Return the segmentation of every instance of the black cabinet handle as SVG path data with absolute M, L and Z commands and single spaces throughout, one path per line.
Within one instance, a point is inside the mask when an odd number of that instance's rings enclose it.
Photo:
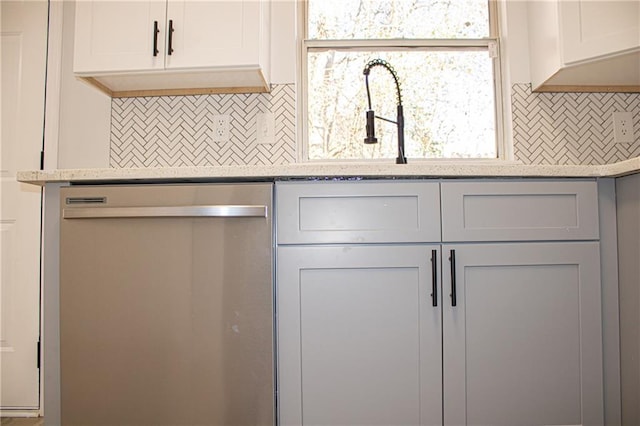
M 451 250 L 450 253 L 450 259 L 449 257 L 451 268 L 451 302 L 453 307 L 457 306 L 456 285 L 456 275 L 455 254 L 455 250 Z
M 159 35 L 158 21 L 154 21 L 153 38 L 153 55 L 154 57 L 158 55 L 159 51 L 158 50 L 158 33 Z
M 432 291 L 431 295 L 432 299 L 432 306 L 436 307 L 437 305 L 437 254 L 437 250 L 432 250 L 431 258 L 432 272 Z
M 172 54 L 174 50 L 172 46 L 174 29 L 173 26 L 173 21 L 169 19 L 168 38 L 168 47 L 167 51 L 168 55 L 172 55 Z

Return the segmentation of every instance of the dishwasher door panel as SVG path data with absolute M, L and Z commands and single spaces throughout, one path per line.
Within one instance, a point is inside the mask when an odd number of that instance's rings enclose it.
M 64 425 L 270 425 L 274 423 L 271 184 L 248 185 L 220 185 L 101 187 L 72 187 L 62 192 L 63 210 L 96 209 L 129 206 L 135 207 L 225 205 L 266 205 L 266 217 L 109 217 L 61 219 L 61 287 L 60 291 L 61 367 L 61 416 Z M 80 203 L 81 198 L 106 197 L 105 203 Z M 72 204 L 64 204 L 69 196 Z

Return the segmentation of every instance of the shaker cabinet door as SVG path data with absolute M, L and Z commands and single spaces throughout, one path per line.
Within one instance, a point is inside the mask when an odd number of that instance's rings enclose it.
M 224 68 L 237 74 L 262 67 L 269 61 L 269 2 L 250 0 L 218 1 L 152 0 L 130 1 L 84 0 L 76 3 L 76 11 L 74 72 L 84 75 L 117 73 L 122 74 L 139 71 L 175 70 L 179 71 L 218 68 Z M 119 85 L 133 85 L 120 75 Z M 202 83 L 194 80 L 192 84 Z
M 138 71 L 164 68 L 165 46 L 166 33 L 165 26 L 166 0 L 155 0 L 122 2 L 86 0 L 76 2 L 74 72 L 79 73 L 122 71 Z M 158 52 L 154 56 L 154 39 Z
M 280 424 L 288 425 L 442 425 L 441 324 L 441 298 L 437 276 L 433 274 L 432 265 L 440 262 L 438 246 L 407 245 L 403 246 L 361 246 L 279 247 L 277 254 L 277 299 L 279 342 Z M 437 290 L 433 295 L 434 282 Z
M 636 1 L 607 1 L 580 0 L 576 1 L 562 1 L 558 2 L 562 31 L 561 38 L 563 45 L 564 61 L 568 64 L 596 58 L 624 53 L 640 49 L 640 3 Z
M 172 53 L 166 58 L 166 69 L 173 69 L 207 67 L 233 67 L 258 66 L 260 62 L 260 40 L 269 40 L 268 27 L 264 23 L 263 14 L 267 12 L 268 4 L 263 1 L 247 0 L 223 1 L 197 1 L 169 0 L 167 4 L 167 19 L 172 21 L 173 32 L 172 37 Z
M 491 425 L 498 426 L 603 424 L 602 365 L 599 248 L 597 242 L 560 243 L 443 245 L 444 425 Z M 452 296 L 455 292 L 455 307 Z

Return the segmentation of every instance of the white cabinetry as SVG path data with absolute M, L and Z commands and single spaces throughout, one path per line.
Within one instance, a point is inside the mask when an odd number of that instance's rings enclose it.
M 572 0 L 574 1 L 560 1 L 560 24 L 562 31 L 562 43 L 564 58 L 567 63 L 571 63 L 594 59 L 605 56 L 620 54 L 638 49 L 640 45 L 640 6 L 639 2 L 625 0 L 615 1 Z
M 603 424 L 602 345 L 597 200 L 596 185 L 594 181 L 546 182 L 509 181 L 505 182 L 417 182 L 287 183 L 277 184 L 277 290 L 280 418 L 283 425 L 343 425 L 347 424 L 458 425 Z
M 131 96 L 171 93 L 200 93 L 234 91 L 268 91 L 269 71 L 269 0 L 208 1 L 156 0 L 133 2 L 112 2 L 98 0 L 77 2 L 76 9 L 74 72 L 101 87 L 113 96 Z
M 268 27 L 262 24 L 262 19 L 268 17 L 267 2 L 252 0 L 218 2 L 169 0 L 167 4 L 167 19 L 172 20 L 174 25 L 173 46 L 174 52 L 166 57 L 166 68 L 232 67 L 236 68 L 247 67 L 256 67 L 268 59 L 261 56 L 266 55 L 269 40 Z
M 640 3 L 636 1 L 572 0 L 536 1 L 528 0 L 528 15 L 530 50 L 530 65 L 533 90 L 545 91 L 580 90 L 640 91 Z
M 74 62 L 74 71 L 78 74 L 123 71 L 139 71 L 157 69 L 164 69 L 166 1 L 113 2 L 99 1 L 81 1 L 76 3 Z M 156 42 L 157 52 L 153 53 L 154 38 Z M 156 27 L 159 33 L 153 32 Z

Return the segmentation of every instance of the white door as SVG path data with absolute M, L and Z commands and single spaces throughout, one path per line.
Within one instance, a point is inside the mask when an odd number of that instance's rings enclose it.
M 571 63 L 598 57 L 615 55 L 640 48 L 640 2 L 627 0 L 618 1 L 614 0 L 605 1 L 583 0 L 576 1 L 563 1 L 559 2 L 564 58 L 565 63 Z
M 441 295 L 437 289 L 438 279 L 433 273 L 432 264 L 438 264 L 438 247 L 422 245 L 397 246 L 361 246 L 279 247 L 277 272 L 280 421 L 282 425 L 406 425 L 442 425 L 441 322 Z
M 39 405 L 39 371 L 37 367 L 37 348 L 39 337 L 40 199 L 40 188 L 16 182 L 16 170 L 39 169 L 43 137 L 43 128 L 48 5 L 46 1 L 4 1 L 0 2 L 1 12 L 1 138 L 0 161 L 1 194 L 0 209 L 1 265 L 0 288 L 1 309 L 0 352 L 0 371 L 1 383 L 0 404 L 3 411 L 8 409 L 23 410 L 37 409 Z
M 185 68 L 227 66 L 255 66 L 260 63 L 260 40 L 270 35 L 262 33 L 268 29 L 262 25 L 262 16 L 265 12 L 265 2 L 252 0 L 230 1 L 197 1 L 169 0 L 167 6 L 167 26 L 171 20 L 173 25 L 172 44 L 173 51 L 166 59 L 166 68 Z
M 540 425 L 603 425 L 602 362 L 599 253 L 597 242 L 537 243 L 459 245 L 443 247 L 443 304 L 444 426 L 476 425 L 509 426 Z M 455 280 L 448 259 L 453 252 L 455 259 Z M 452 296 L 455 282 L 456 305 L 454 307 Z
M 80 1 L 76 3 L 74 71 L 80 73 L 118 71 L 138 71 L 164 68 L 166 31 L 165 20 L 166 0 L 130 1 L 97 1 Z

